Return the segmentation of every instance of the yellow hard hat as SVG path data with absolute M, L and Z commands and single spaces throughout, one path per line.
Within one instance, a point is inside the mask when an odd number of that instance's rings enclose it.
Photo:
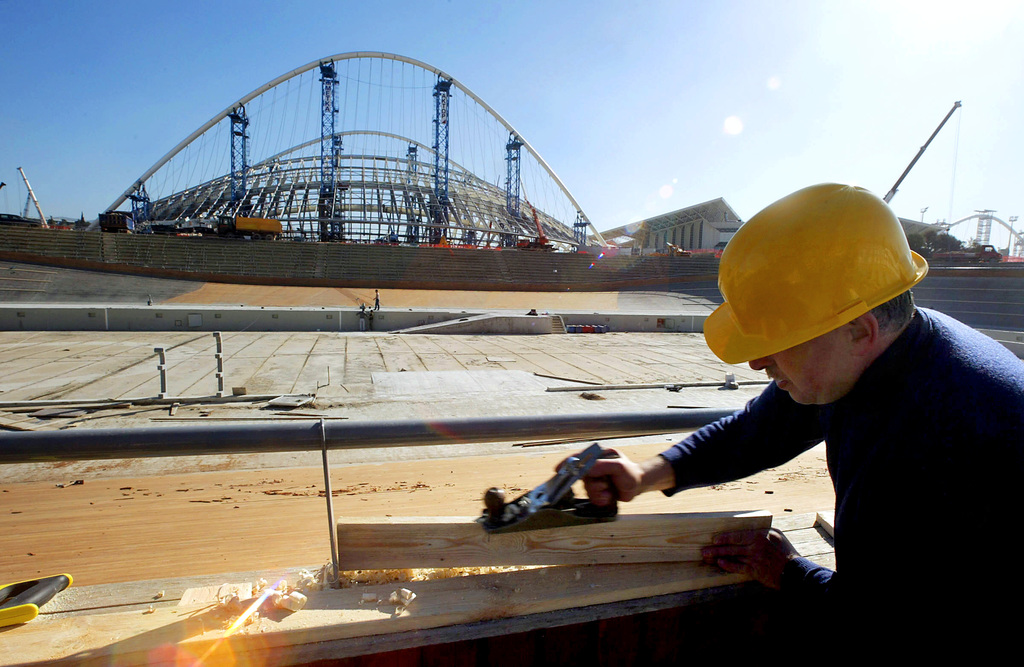
M 862 188 L 835 184 L 821 184 L 802 189 L 766 207 L 739 228 L 722 253 L 719 272 L 719 288 L 726 301 L 705 320 L 704 329 L 707 344 L 718 357 L 728 363 L 741 363 L 773 354 L 832 331 L 916 285 L 928 273 L 926 260 L 911 250 L 898 219 L 882 199 Z

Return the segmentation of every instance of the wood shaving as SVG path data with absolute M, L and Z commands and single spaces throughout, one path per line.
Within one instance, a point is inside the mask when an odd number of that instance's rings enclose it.
M 402 582 L 436 580 L 467 576 L 502 573 L 530 569 L 535 569 L 541 566 L 481 566 L 483 567 L 437 568 L 418 568 L 342 571 L 340 580 L 343 585 L 351 586 L 360 585 L 377 585 Z

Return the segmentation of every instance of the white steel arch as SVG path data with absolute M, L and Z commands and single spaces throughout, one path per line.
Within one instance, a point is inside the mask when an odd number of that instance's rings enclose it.
M 602 245 L 606 244 L 604 239 L 560 178 L 535 149 L 513 126 L 479 96 L 445 71 L 418 60 L 397 54 L 369 51 L 359 51 L 338 54 L 321 58 L 279 76 L 240 98 L 214 116 L 179 143 L 147 170 L 108 207 L 107 211 L 113 211 L 125 203 L 131 195 L 139 191 L 151 177 L 198 138 L 225 119 L 239 107 L 247 104 L 261 95 L 325 63 L 367 58 L 396 61 L 419 68 L 451 81 L 452 85 L 483 108 L 510 133 L 518 137 L 524 147 L 550 177 L 573 207 L 581 220 L 586 222 L 591 234 Z
M 369 130 L 347 130 L 338 132 L 333 135 L 341 138 L 365 134 L 384 137 L 403 141 L 415 146 L 419 149 L 432 153 L 434 152 L 434 148 L 414 139 L 394 133 Z M 251 166 L 257 168 L 289 154 L 319 143 L 322 140 L 318 137 L 279 152 Z M 465 170 L 464 166 L 455 161 L 450 161 L 453 166 L 461 170 Z
M 972 220 L 996 222 L 1006 229 L 1010 236 L 1010 241 L 1009 245 L 1012 250 L 1024 247 L 1024 236 L 1020 231 L 1013 229 L 1012 225 L 988 212 L 979 211 L 943 226 L 947 231 L 957 225 Z M 988 238 L 978 241 L 984 243 L 988 243 Z

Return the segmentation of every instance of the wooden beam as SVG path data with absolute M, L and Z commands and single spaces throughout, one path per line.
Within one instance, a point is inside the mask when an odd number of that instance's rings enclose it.
M 38 424 L 34 418 L 22 415 L 15 414 L 7 411 L 0 411 L 0 429 L 20 431 L 32 431 L 36 430 L 36 424 Z
M 175 664 L 175 658 L 192 664 L 202 657 L 201 664 L 290 664 L 301 661 L 304 650 L 330 642 L 360 642 L 358 652 L 370 652 L 391 634 L 478 623 L 500 619 L 510 634 L 522 629 L 519 620 L 528 615 L 735 584 L 748 580 L 699 563 L 646 563 L 638 564 L 543 568 L 484 575 L 310 592 L 306 607 L 294 613 L 270 611 L 232 635 L 225 630 L 234 618 L 211 604 L 156 608 L 149 612 L 130 611 L 57 618 L 42 617 L 4 633 L 4 651 L 0 652 L 0 665 L 111 663 L 122 665 Z M 393 590 L 408 587 L 417 597 L 405 609 L 386 602 Z M 368 593 L 385 602 L 364 602 Z
M 816 521 L 815 524 L 821 527 L 830 537 L 834 538 L 834 510 L 832 511 L 822 511 L 817 513 Z
M 489 534 L 471 518 L 427 517 L 350 519 L 338 524 L 339 562 L 342 570 L 541 565 L 568 565 L 699 561 L 701 548 L 711 543 L 713 536 L 722 532 L 771 527 L 771 513 L 760 512 L 622 515 L 614 522 L 507 533 Z

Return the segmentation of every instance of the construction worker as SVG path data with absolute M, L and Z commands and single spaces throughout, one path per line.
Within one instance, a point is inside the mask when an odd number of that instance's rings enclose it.
M 871 640 L 884 637 L 907 649 L 928 641 L 934 650 L 984 638 L 1006 641 L 1004 616 L 1024 590 L 1016 563 L 1023 542 L 1016 527 L 1024 468 L 1024 364 L 999 343 L 941 313 L 915 307 L 909 290 L 926 276 L 927 262 L 910 250 L 898 219 L 881 199 L 860 188 L 825 183 L 800 190 L 768 206 L 739 229 L 722 254 L 718 284 L 725 301 L 705 322 L 706 343 L 721 360 L 765 371 L 773 382 L 743 409 L 701 429 L 651 460 L 603 459 L 591 468 L 585 487 L 598 506 L 657 489 L 669 495 L 690 488 L 731 481 L 776 466 L 825 441 L 829 471 L 835 488 L 835 571 L 803 559 L 777 530 L 721 534 L 703 552 L 705 560 L 730 572 L 745 573 L 781 593 L 787 609 L 801 610 L 836 650 L 878 648 Z

